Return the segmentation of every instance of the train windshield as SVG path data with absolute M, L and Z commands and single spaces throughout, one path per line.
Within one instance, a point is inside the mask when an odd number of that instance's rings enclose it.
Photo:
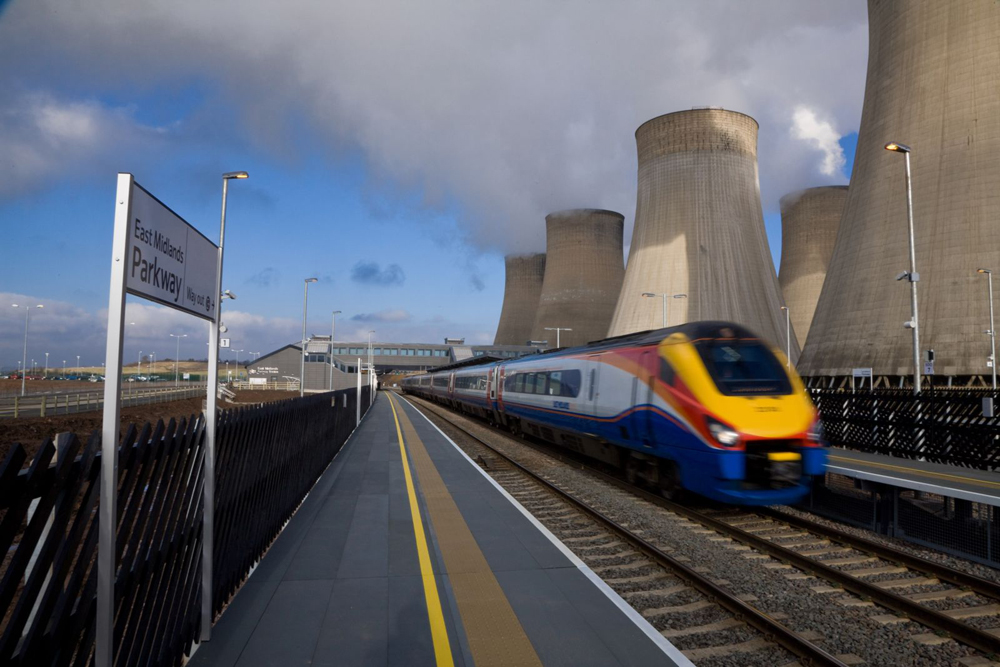
M 725 395 L 787 395 L 793 392 L 787 373 L 779 361 L 763 343 L 755 339 L 701 339 L 694 343 L 704 364 L 719 390 Z

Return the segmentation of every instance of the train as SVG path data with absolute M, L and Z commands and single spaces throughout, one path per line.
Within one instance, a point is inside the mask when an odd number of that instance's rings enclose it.
M 722 503 L 757 506 L 795 503 L 808 494 L 813 478 L 824 473 L 828 457 L 818 413 L 800 379 L 781 351 L 740 325 L 729 322 L 703 321 L 595 341 L 583 346 L 558 349 L 510 360 L 474 360 L 402 379 L 402 391 L 481 418 L 518 434 L 534 437 L 618 468 L 630 482 L 651 486 L 670 499 L 689 491 Z

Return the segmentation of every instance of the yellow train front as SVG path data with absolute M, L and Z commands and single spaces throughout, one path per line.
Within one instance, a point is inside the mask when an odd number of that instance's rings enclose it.
M 678 485 L 717 500 L 740 504 L 763 505 L 793 503 L 807 494 L 812 477 L 824 473 L 827 457 L 817 413 L 797 373 L 792 369 L 782 353 L 740 326 L 728 323 L 702 322 L 683 326 L 665 336 L 658 346 L 662 380 L 658 398 L 662 398 L 665 412 L 674 414 L 675 420 L 667 419 L 657 439 L 678 467 Z

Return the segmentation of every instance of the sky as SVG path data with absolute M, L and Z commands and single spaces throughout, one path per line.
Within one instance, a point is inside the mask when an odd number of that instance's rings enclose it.
M 222 309 L 234 350 L 265 353 L 301 337 L 304 278 L 319 278 L 309 289 L 307 331 L 327 335 L 337 309 L 337 339 L 395 342 L 441 342 L 445 336 L 492 343 L 504 292 L 503 254 L 544 250 L 544 214 L 567 208 L 607 208 L 624 214 L 626 255 L 635 209 L 635 128 L 656 115 L 701 106 L 719 106 L 750 114 L 760 123 L 758 154 L 765 223 L 776 267 L 780 256 L 780 196 L 804 187 L 848 182 L 861 113 L 867 55 L 867 21 L 865 0 L 662 0 L 610 2 L 385 2 L 74 0 L 0 0 L 0 227 L 5 249 L 0 271 L 0 368 L 13 369 L 23 353 L 24 311 L 9 304 L 44 305 L 32 311 L 27 357 L 98 365 L 104 357 L 116 173 L 131 172 L 139 183 L 214 241 L 218 239 L 222 172 L 248 170 L 251 178 L 230 184 L 223 286 L 238 295 Z M 175 356 L 171 333 L 183 334 L 180 358 L 205 358 L 207 330 L 205 322 L 129 296 L 125 360 L 155 352 L 159 359 Z

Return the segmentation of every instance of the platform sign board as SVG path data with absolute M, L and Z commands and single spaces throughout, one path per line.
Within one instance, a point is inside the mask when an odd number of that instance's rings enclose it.
M 222 348 L 230 348 L 230 340 L 232 339 L 226 338 L 221 338 L 220 341 L 220 345 L 218 345 Z
M 923 366 L 923 375 L 934 375 L 934 361 L 924 361 Z
M 117 183 L 109 296 L 104 399 L 99 517 L 98 578 L 94 664 L 98 667 L 112 667 L 114 652 L 114 637 L 117 523 L 118 453 L 121 404 L 121 380 L 126 292 L 215 323 L 219 300 L 218 279 L 219 248 L 155 197 L 136 183 L 131 174 L 118 173 Z
M 128 220 L 128 249 L 126 255 L 126 291 L 133 294 L 204 319 L 214 320 L 218 299 L 214 293 L 218 258 L 218 247 L 133 180 L 130 195 L 131 210 Z
M 873 376 L 872 368 L 854 368 L 852 371 L 851 387 L 853 392 L 855 379 L 861 379 L 861 386 L 864 387 L 864 379 L 867 377 L 869 388 L 872 388 Z

